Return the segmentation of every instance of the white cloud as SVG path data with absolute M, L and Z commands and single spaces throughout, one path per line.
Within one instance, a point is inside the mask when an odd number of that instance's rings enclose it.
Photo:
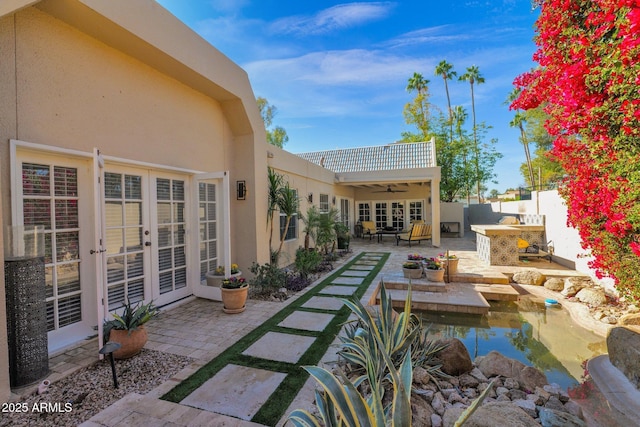
M 271 29 L 274 33 L 310 35 L 324 34 L 343 29 L 362 25 L 368 22 L 381 19 L 387 16 L 395 4 L 390 2 L 372 2 L 366 3 L 361 2 L 357 3 L 350 3 L 338 5 L 322 10 L 314 15 L 308 16 L 301 15 L 282 18 L 271 23 Z

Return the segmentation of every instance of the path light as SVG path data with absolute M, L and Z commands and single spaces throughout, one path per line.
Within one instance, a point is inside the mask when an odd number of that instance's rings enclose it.
M 120 349 L 121 345 L 120 343 L 108 341 L 98 352 L 103 355 L 109 355 L 110 359 L 114 385 L 115 388 L 118 388 L 118 384 L 115 366 L 113 354 L 116 350 Z

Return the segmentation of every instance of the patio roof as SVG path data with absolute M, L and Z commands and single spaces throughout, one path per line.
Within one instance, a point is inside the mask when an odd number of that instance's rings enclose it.
M 313 163 L 317 164 L 337 173 L 362 172 L 416 169 L 428 168 L 437 166 L 436 161 L 434 142 L 420 142 L 418 143 L 394 143 L 386 145 L 329 150 L 303 153 L 298 153 L 297 155 Z

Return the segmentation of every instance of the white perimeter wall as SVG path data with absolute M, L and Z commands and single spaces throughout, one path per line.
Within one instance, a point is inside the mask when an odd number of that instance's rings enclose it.
M 479 224 L 496 223 L 503 214 L 513 215 L 528 214 L 537 214 L 545 216 L 545 225 L 546 241 L 553 241 L 554 251 L 554 261 L 558 263 L 586 274 L 609 289 L 613 291 L 613 281 L 609 279 L 601 280 L 596 278 L 595 271 L 589 268 L 588 264 L 592 257 L 588 256 L 588 251 L 582 248 L 578 232 L 575 228 L 567 226 L 567 208 L 564 201 L 555 189 L 554 191 L 533 192 L 531 200 L 503 202 L 495 202 L 490 204 L 476 205 L 471 205 L 469 209 L 469 216 L 470 224 Z

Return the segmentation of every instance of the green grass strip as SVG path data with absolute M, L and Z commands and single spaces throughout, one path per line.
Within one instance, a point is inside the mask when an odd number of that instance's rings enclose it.
M 306 381 L 309 375 L 301 366 L 317 365 L 332 343 L 350 314 L 348 308 L 343 306 L 339 311 L 301 308 L 302 305 L 318 294 L 328 285 L 357 287 L 353 285 L 339 285 L 331 283 L 364 257 L 373 254 L 373 252 L 363 252 L 332 274 L 242 338 L 161 397 L 161 399 L 178 403 L 188 396 L 227 365 L 232 364 L 286 373 L 286 377 L 250 421 L 269 426 L 276 425 Z M 277 332 L 316 337 L 313 343 L 295 364 L 247 356 L 241 354 L 268 332 Z M 331 314 L 335 316 L 322 332 L 285 328 L 276 326 L 296 310 Z M 362 297 L 389 257 L 389 253 L 376 252 L 375 255 L 382 255 L 375 266 L 364 278 L 353 294 L 358 300 Z

